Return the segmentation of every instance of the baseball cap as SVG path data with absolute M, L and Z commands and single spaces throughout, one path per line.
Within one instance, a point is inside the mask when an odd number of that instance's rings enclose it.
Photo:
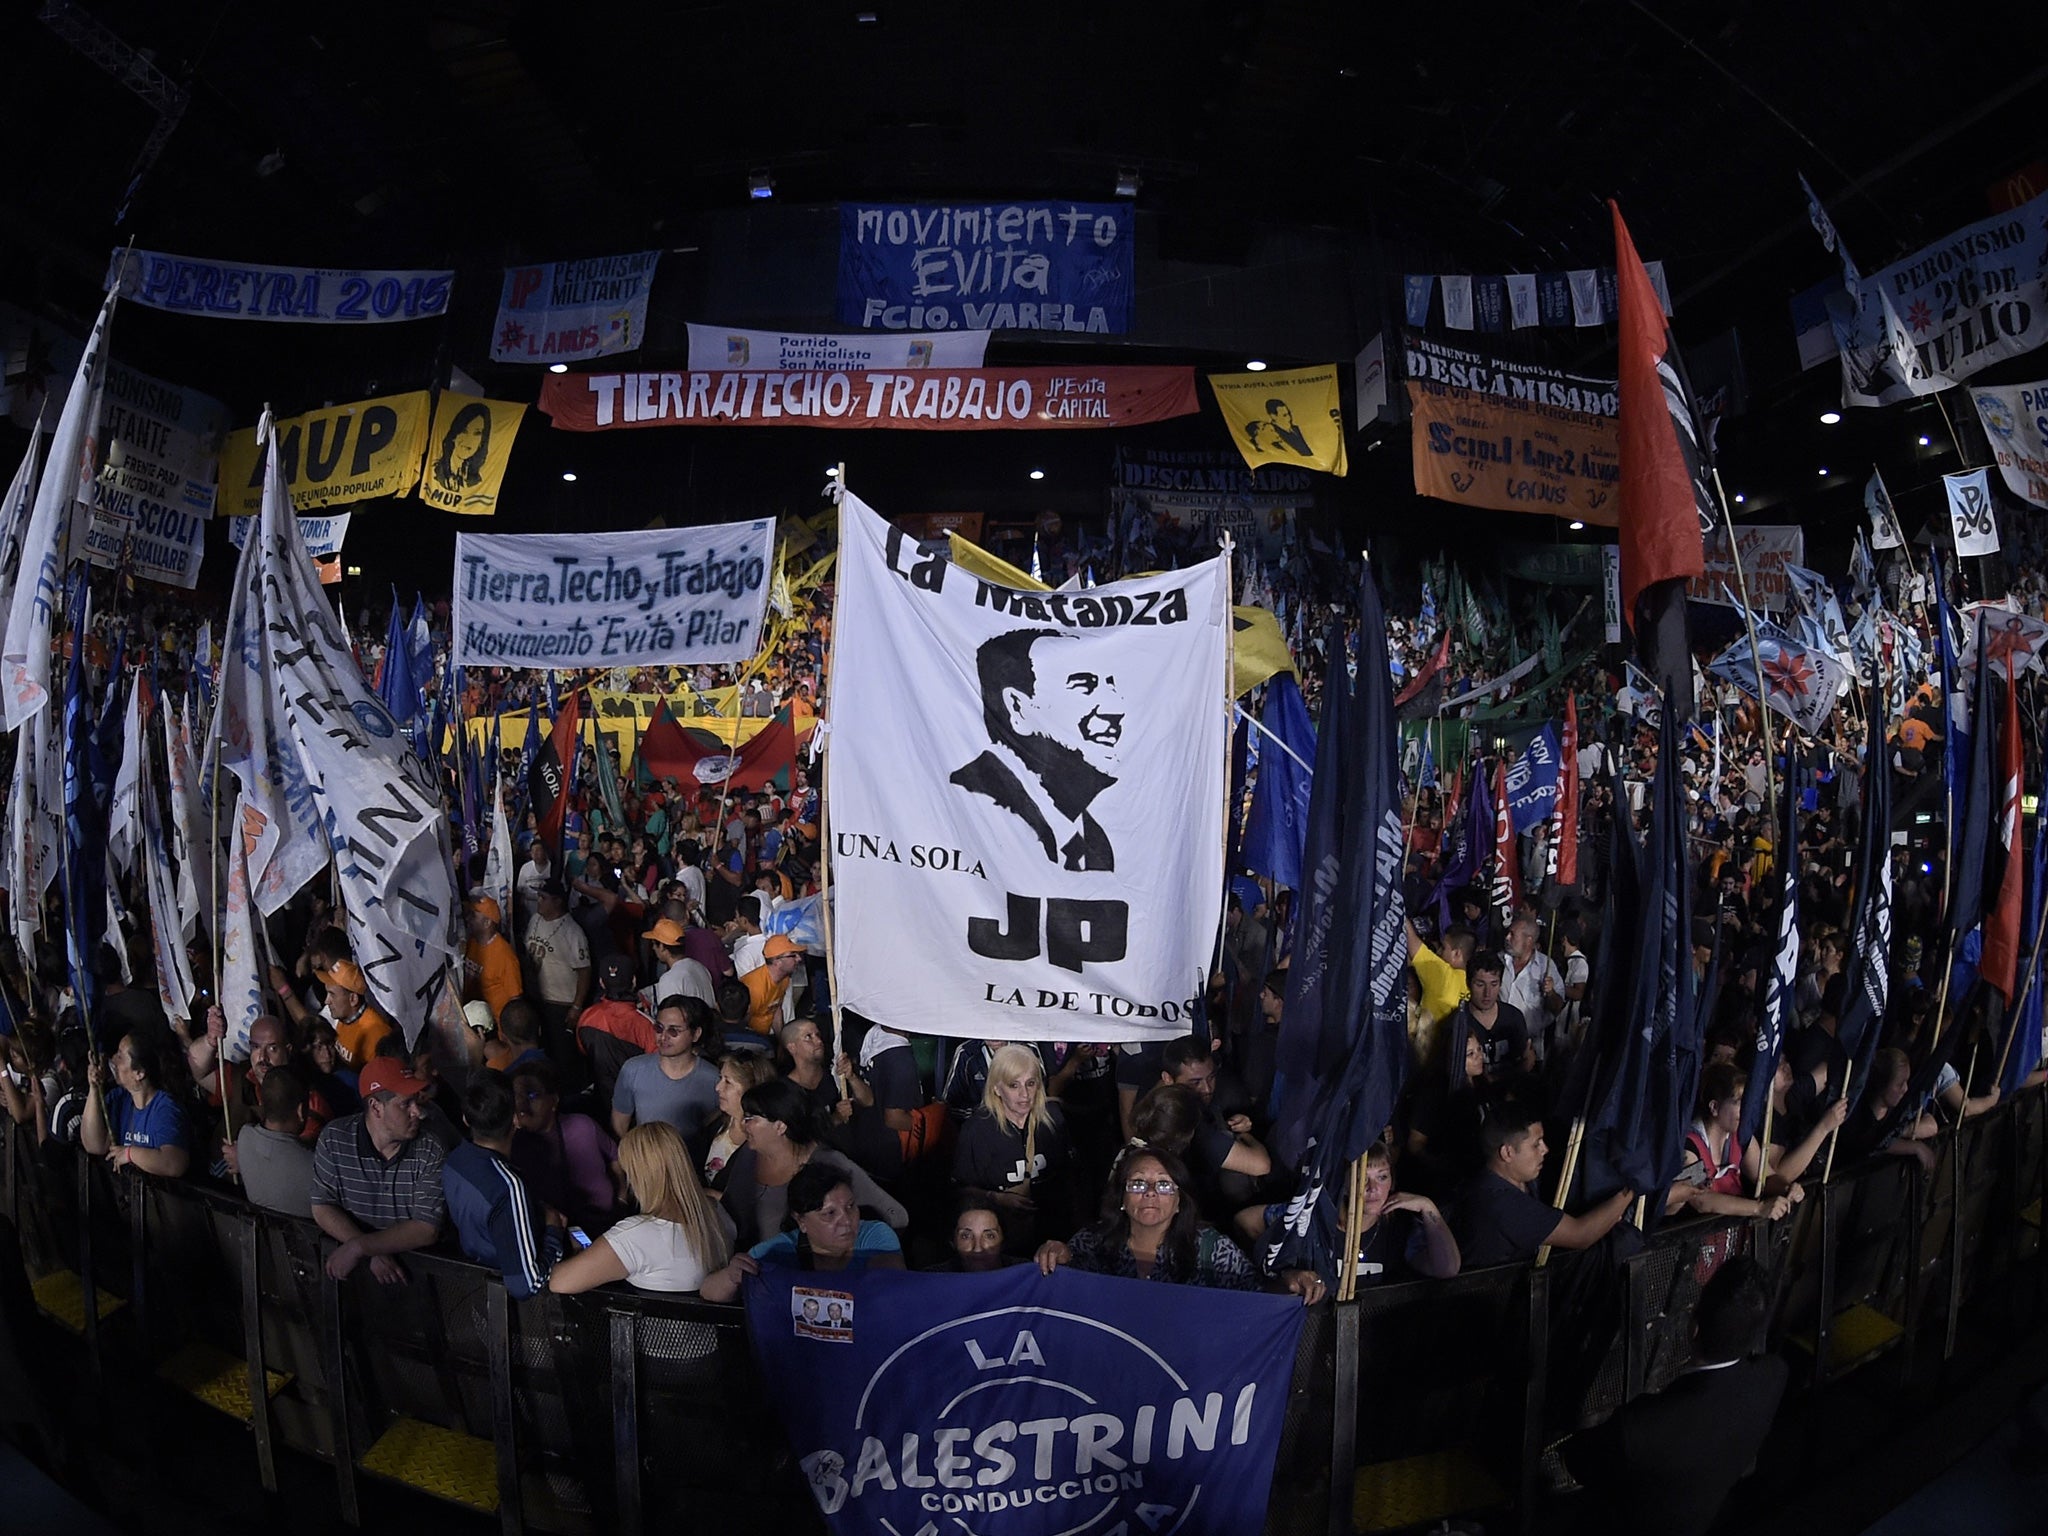
M 481 913 L 494 923 L 501 923 L 503 916 L 501 907 L 494 897 L 479 894 L 471 898 L 469 904 L 470 909 Z
M 390 1092 L 403 1097 L 410 1097 L 426 1091 L 429 1086 L 425 1080 L 414 1075 L 405 1061 L 394 1057 L 379 1057 L 372 1060 L 361 1072 L 358 1082 L 358 1092 L 365 1099 L 378 1092 Z
M 599 964 L 599 978 L 601 987 L 607 995 L 627 996 L 633 991 L 635 980 L 635 969 L 631 957 L 621 954 L 612 954 L 604 958 Z
M 791 955 L 800 955 L 803 951 L 785 934 L 775 934 L 768 937 L 763 947 L 762 954 L 764 961 Z
M 550 895 L 566 899 L 568 890 L 565 882 L 558 877 L 550 877 L 540 883 L 538 890 L 539 894 Z
M 335 987 L 362 995 L 368 995 L 367 981 L 358 964 L 351 959 L 339 959 L 325 965 L 316 965 L 313 969 L 314 976 L 325 986 Z
M 680 945 L 685 936 L 685 931 L 682 925 L 672 919 L 664 918 L 642 935 L 653 942 L 671 947 Z

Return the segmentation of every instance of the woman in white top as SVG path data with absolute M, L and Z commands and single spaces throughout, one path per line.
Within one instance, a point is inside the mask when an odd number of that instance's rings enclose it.
M 674 1126 L 658 1121 L 632 1127 L 618 1144 L 618 1163 L 642 1213 L 618 1223 L 584 1251 L 557 1264 L 548 1278 L 551 1291 L 568 1295 L 623 1280 L 644 1289 L 674 1292 L 698 1290 L 706 1275 L 722 1268 L 731 1255 L 732 1223 L 698 1183 L 684 1139 Z

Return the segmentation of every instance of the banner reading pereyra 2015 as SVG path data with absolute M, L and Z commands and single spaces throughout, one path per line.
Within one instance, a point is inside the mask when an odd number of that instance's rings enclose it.
M 109 264 L 108 287 L 119 283 L 122 297 L 148 307 L 209 318 L 348 324 L 383 323 L 435 317 L 446 312 L 454 275 L 452 270 L 383 270 L 310 268 L 210 260 L 148 251 L 115 249 Z
M 618 256 L 564 261 L 506 268 L 489 353 L 494 361 L 548 363 L 578 361 L 637 349 L 644 340 L 648 294 L 660 254 L 658 250 Z
M 759 651 L 774 542 L 774 519 L 702 527 L 598 533 L 515 535 L 457 534 L 452 623 L 456 664 L 569 670 L 620 665 L 674 665 L 741 661 Z
M 1154 1285 L 1063 1269 L 1051 1277 L 1022 1264 L 979 1275 L 908 1274 L 883 1270 L 822 1274 L 772 1266 L 749 1284 L 745 1312 L 755 1355 L 811 1495 L 834 1533 L 896 1532 L 898 1536 L 971 1531 L 977 1536 L 1049 1536 L 1080 1531 L 1131 1536 L 1239 1536 L 1264 1524 L 1304 1309 L 1295 1298 L 1179 1286 L 1164 1306 Z
M 1997 387 L 1973 388 L 1970 392 L 2006 486 L 2013 493 L 2036 507 L 2048 508 L 2048 382 Z
M 689 323 L 688 368 L 699 371 L 734 371 L 830 372 L 926 368 L 981 368 L 984 363 L 989 333 L 983 330 L 913 333 L 864 333 L 842 334 L 756 330 Z
M 984 1038 L 1125 1041 L 1184 1034 L 1215 937 L 1222 862 L 1229 595 L 1223 560 L 1075 592 L 1025 592 L 997 585 L 953 563 L 944 544 L 919 545 L 850 495 L 842 502 L 839 592 L 832 685 L 831 850 L 839 988 L 846 1006 L 892 1026 L 923 1033 Z M 1174 836 L 1158 835 L 1163 806 L 1174 807 Z

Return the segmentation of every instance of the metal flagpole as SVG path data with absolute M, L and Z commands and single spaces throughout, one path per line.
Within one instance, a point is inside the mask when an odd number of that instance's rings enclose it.
M 836 1064 L 843 1053 L 841 1048 L 843 1012 L 837 974 L 830 880 L 831 859 L 830 802 L 831 751 L 830 746 L 832 643 L 827 642 L 821 667 L 821 716 L 826 729 L 819 793 L 820 868 L 820 908 L 825 946 L 831 1037 L 827 1042 L 828 1059 Z M 844 510 L 846 475 L 844 461 L 840 461 L 835 478 L 839 489 L 840 549 L 845 549 Z M 849 1097 L 850 1084 L 843 1076 L 838 1083 L 842 1097 Z M 836 639 L 838 626 L 836 613 L 831 631 Z

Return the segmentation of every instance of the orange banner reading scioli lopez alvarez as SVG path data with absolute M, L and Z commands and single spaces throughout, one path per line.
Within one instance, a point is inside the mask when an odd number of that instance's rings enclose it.
M 1419 494 L 1462 504 L 1615 526 L 1618 519 L 1619 456 L 1616 381 L 1581 377 L 1542 366 L 1499 359 L 1410 333 L 1405 338 L 1407 385 L 1413 419 L 1413 474 Z

